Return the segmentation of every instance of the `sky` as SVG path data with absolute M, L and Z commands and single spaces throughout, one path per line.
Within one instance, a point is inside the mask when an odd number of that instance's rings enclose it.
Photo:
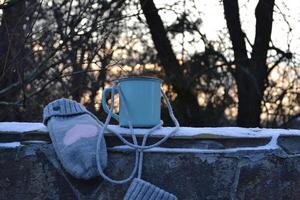
M 272 39 L 275 45 L 285 50 L 289 49 L 293 52 L 300 52 L 300 1 L 294 0 L 275 0 L 275 5 L 273 18 L 274 18 L 272 33 Z M 220 0 L 199 0 L 195 1 L 195 9 L 191 9 L 194 13 L 191 16 L 196 17 L 200 15 L 202 22 L 200 29 L 205 33 L 208 39 L 213 40 L 218 40 L 218 33 L 226 28 L 226 20 L 225 22 L 223 7 Z M 240 14 L 242 28 L 252 43 L 254 41 L 255 31 L 255 10 L 258 0 L 239 0 Z M 167 10 L 159 12 L 166 24 L 169 24 L 176 19 L 176 15 L 171 11 L 166 11 Z M 173 0 L 166 1 L 156 0 L 155 3 L 159 8 L 169 4 L 172 4 L 179 1 Z M 293 30 L 291 34 L 287 34 L 289 27 L 286 21 L 289 23 Z M 180 0 L 181 4 L 178 5 L 178 9 L 183 9 L 184 0 Z M 187 3 L 192 1 L 185 0 L 187 7 L 193 7 L 193 5 Z M 290 47 L 288 47 L 287 43 L 291 43 Z M 177 49 L 179 45 L 174 44 Z M 280 13 L 284 13 L 284 16 Z
M 272 39 L 275 45 L 285 50 L 289 49 L 293 52 L 300 52 L 300 0 L 275 0 L 276 6 L 275 5 L 274 20 L 272 34 Z M 190 8 L 192 12 L 189 12 L 192 18 L 201 18 L 202 22 L 200 29 L 204 32 L 209 40 L 218 40 L 219 35 L 219 31 L 226 29 L 226 23 L 224 18 L 223 9 L 221 4 L 222 0 L 154 0 L 157 7 L 160 8 L 164 8 L 168 5 L 178 4 L 176 8 L 181 12 L 183 11 L 184 7 Z M 258 0 L 239 0 L 240 12 L 240 16 L 243 29 L 252 43 L 255 35 L 255 20 L 254 11 L 257 4 Z M 176 20 L 176 16 L 173 11 L 165 9 L 159 12 L 166 25 L 169 25 Z M 181 44 L 175 42 L 172 47 L 179 49 L 181 48 Z M 286 22 L 287 21 L 293 29 L 291 34 L 287 34 L 289 28 Z M 192 53 L 194 48 L 186 44 L 188 49 Z M 181 42 L 180 34 L 176 39 Z M 0 0 L 0 4 L 6 1 L 4 0 Z M 286 45 L 290 43 L 290 48 Z M 189 39 L 188 34 L 185 38 Z M 281 13 L 284 13 L 284 17 Z M 0 14 L 2 13 L 0 9 Z M 198 44 L 197 48 L 199 48 Z

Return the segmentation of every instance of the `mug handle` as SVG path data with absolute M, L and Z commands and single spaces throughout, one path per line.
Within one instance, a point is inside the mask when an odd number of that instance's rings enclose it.
M 107 88 L 103 90 L 102 95 L 102 106 L 104 110 L 108 115 L 109 113 L 109 108 L 106 102 L 106 96 L 108 92 L 111 92 L 112 88 Z M 114 113 L 112 113 L 112 117 L 119 122 L 119 115 L 118 115 Z

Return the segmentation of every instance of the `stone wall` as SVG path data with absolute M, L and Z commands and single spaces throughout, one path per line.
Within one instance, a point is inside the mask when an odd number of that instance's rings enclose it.
M 264 137 L 260 138 L 193 138 L 179 139 L 173 138 L 163 145 L 166 149 L 185 147 L 182 151 L 177 152 L 156 150 L 145 153 L 145 158 L 142 178 L 176 195 L 180 200 L 207 199 L 211 200 L 222 199 L 265 199 L 287 200 L 300 199 L 300 136 L 279 136 L 277 149 L 244 149 L 236 151 L 221 151 L 225 149 L 249 146 L 255 147 L 267 144 L 271 138 Z M 36 144 L 32 141 L 27 141 L 22 145 L 15 148 L 0 147 L 0 199 L 6 200 L 15 199 L 29 200 L 34 199 L 90 199 L 117 200 L 122 199 L 129 185 L 113 185 L 99 178 L 87 181 L 74 179 L 63 170 L 50 143 L 42 144 Z M 133 152 L 129 149 L 122 149 L 112 148 L 109 152 L 109 164 L 106 173 L 115 178 L 126 177 L 131 171 L 134 161 Z M 111 147 L 118 144 L 117 139 L 111 136 L 106 136 L 107 144 Z M 4 139 L 12 141 L 11 133 L 0 134 L 0 141 L 4 142 Z M 44 141 L 50 141 L 43 135 Z M 210 151 L 200 151 L 204 150 L 214 149 Z

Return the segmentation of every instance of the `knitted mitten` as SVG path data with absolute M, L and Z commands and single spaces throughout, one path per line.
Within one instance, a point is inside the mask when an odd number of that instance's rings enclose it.
M 172 194 L 165 191 L 152 184 L 141 179 L 135 178 L 131 184 L 126 194 L 125 195 L 124 200 L 177 200 L 177 197 Z
M 59 99 L 50 103 L 44 108 L 43 115 L 43 122 L 47 127 L 55 150 L 58 157 L 66 171 L 77 178 L 88 179 L 95 177 L 99 175 L 97 170 L 96 161 L 96 146 L 97 138 L 100 132 L 101 127 L 83 105 L 71 100 L 65 99 Z M 100 156 L 100 161 L 102 168 L 105 168 L 107 163 L 107 157 L 106 144 L 104 139 L 101 140 Z

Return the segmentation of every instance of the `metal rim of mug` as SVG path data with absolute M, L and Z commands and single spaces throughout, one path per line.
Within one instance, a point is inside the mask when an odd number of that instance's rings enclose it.
M 162 80 L 160 79 L 155 77 L 139 76 L 133 76 L 131 77 L 124 77 L 117 80 L 118 82 L 131 81 L 135 80 L 140 81 L 159 81 L 161 84 Z

